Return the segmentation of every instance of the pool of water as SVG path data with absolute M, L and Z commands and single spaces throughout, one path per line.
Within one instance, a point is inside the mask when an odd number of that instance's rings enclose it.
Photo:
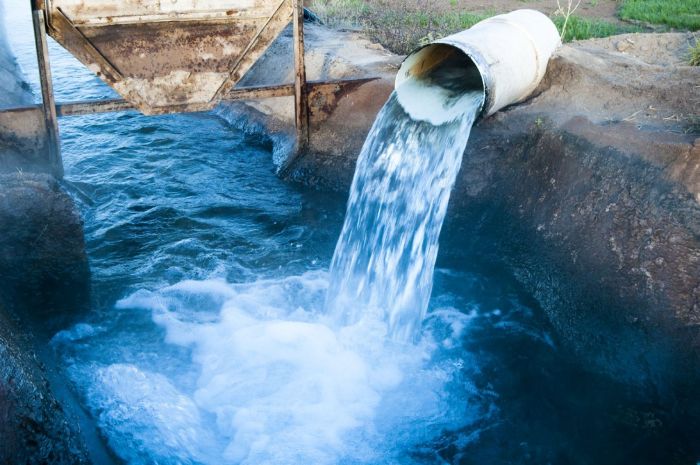
M 679 442 L 659 438 L 652 425 L 669 420 L 652 406 L 631 402 L 626 388 L 587 371 L 562 350 L 537 304 L 506 271 L 441 250 L 428 311 L 417 343 L 393 342 L 382 325 L 369 320 L 338 328 L 323 313 L 330 261 L 343 224 L 346 196 L 310 190 L 276 178 L 268 140 L 243 134 L 213 113 L 147 117 L 132 112 L 65 118 L 60 121 L 67 187 L 81 209 L 93 279 L 93 308 L 75 325 L 58 332 L 50 342 L 74 391 L 92 417 L 116 462 L 173 464 L 272 463 L 530 463 L 534 464 L 671 463 Z M 108 97 L 114 94 L 54 43 L 50 45 L 57 101 Z M 11 41 L 37 95 L 36 71 L 27 2 L 6 1 Z M 649 423 L 648 436 L 637 434 Z

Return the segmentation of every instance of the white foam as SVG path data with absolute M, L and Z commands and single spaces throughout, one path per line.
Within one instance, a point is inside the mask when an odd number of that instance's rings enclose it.
M 333 328 L 321 310 L 328 281 L 327 272 L 309 272 L 301 276 L 234 285 L 219 281 L 188 281 L 154 292 L 140 291 L 118 303 L 118 307 L 129 312 L 146 309 L 152 312 L 154 321 L 165 329 L 168 343 L 191 348 L 191 360 L 199 373 L 195 387 L 188 388 L 157 372 L 157 368 L 121 363 L 93 368 L 95 376 L 87 397 L 114 449 L 130 463 L 146 463 L 149 457 L 159 463 L 325 464 L 338 463 L 390 463 L 408 461 L 405 452 L 450 430 L 471 422 L 462 373 L 465 362 L 461 350 L 454 350 L 454 357 L 445 357 L 445 348 L 460 344 L 434 340 L 428 332 L 417 345 L 387 341 L 385 323 L 369 318 L 344 328 Z M 443 322 L 447 339 L 460 337 L 466 321 L 456 311 L 442 310 L 451 317 L 434 319 Z M 437 348 L 441 350 L 439 363 L 434 358 Z M 218 315 L 214 319 L 200 315 Z
M 470 109 L 473 104 L 473 96 L 468 92 L 460 97 L 455 98 L 453 92 L 437 85 L 432 85 L 420 79 L 406 79 L 396 89 L 397 99 L 406 112 L 413 120 L 429 122 L 436 127 L 456 120 L 462 117 L 466 109 Z
M 134 465 L 158 463 L 215 463 L 217 444 L 215 436 L 205 425 L 201 412 L 192 399 L 180 392 L 166 377 L 137 367 L 131 364 L 115 364 L 107 366 L 92 366 L 81 376 L 89 376 L 93 381 L 87 393 L 88 403 L 98 415 L 99 426 L 107 435 L 110 447 L 128 463 Z

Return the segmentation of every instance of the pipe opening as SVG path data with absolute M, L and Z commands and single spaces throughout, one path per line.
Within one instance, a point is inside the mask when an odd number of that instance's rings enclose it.
M 427 121 L 437 125 L 455 120 L 462 112 L 460 104 L 465 97 L 479 91 L 482 95 L 482 107 L 479 112 L 483 110 L 483 103 L 487 97 L 487 87 L 481 72 L 475 60 L 459 48 L 448 44 L 436 43 L 426 46 L 409 56 L 402 65 L 396 79 L 396 90 L 399 102 L 413 119 Z

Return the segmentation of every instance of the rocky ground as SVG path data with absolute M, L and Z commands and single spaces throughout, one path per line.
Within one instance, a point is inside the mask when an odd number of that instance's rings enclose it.
M 49 387 L 43 365 L 37 360 L 32 348 L 32 342 L 27 340 L 27 331 L 9 317 L 9 313 L 0 303 L 0 463 L 36 465 L 51 464 L 77 464 L 88 463 L 86 452 L 73 424 L 74 420 L 66 417 L 64 409 L 59 403 Z
M 87 463 L 87 454 L 78 424 L 81 413 L 65 386 L 65 380 L 55 372 L 51 355 L 43 348 L 48 338 L 89 305 L 90 278 L 83 240 L 82 223 L 71 199 L 50 175 L 14 174 L 0 174 L 0 275 L 2 279 L 0 286 L 0 463 L 55 464 Z

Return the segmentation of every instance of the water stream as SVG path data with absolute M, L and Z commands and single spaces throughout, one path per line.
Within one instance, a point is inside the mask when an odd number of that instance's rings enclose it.
M 349 200 L 345 222 L 331 265 L 331 284 L 327 299 L 330 311 L 344 324 L 352 324 L 367 318 L 376 318 L 386 322 L 389 337 L 402 341 L 414 340 L 427 309 L 433 284 L 433 273 L 438 251 L 438 241 L 449 199 L 474 120 L 483 100 L 483 93 L 474 90 L 452 104 L 462 109 L 455 120 L 436 126 L 426 121 L 417 121 L 411 118 L 394 93 L 378 115 L 359 158 Z

